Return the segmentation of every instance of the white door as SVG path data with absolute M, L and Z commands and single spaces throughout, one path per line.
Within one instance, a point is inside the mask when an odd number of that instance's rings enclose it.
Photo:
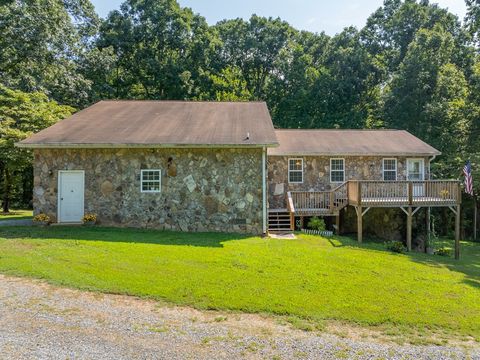
M 84 171 L 59 171 L 58 183 L 58 216 L 59 222 L 70 223 L 81 222 L 84 214 Z
M 424 181 L 424 159 L 407 159 L 407 180 L 412 181 Z M 416 197 L 424 196 L 425 191 L 424 190 L 424 184 L 414 183 L 413 186 L 413 196 Z

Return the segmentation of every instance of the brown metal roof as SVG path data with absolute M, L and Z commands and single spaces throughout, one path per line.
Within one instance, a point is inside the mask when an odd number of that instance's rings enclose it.
M 268 155 L 343 155 L 360 156 L 371 155 L 394 156 L 427 156 L 440 155 L 439 151 L 424 142 L 406 131 L 400 130 L 275 130 L 280 146 L 268 150 Z
M 201 102 L 179 101 L 101 101 L 42 131 L 19 143 L 20 147 L 131 147 L 182 146 L 273 146 L 278 145 L 272 122 L 266 104 L 262 102 Z

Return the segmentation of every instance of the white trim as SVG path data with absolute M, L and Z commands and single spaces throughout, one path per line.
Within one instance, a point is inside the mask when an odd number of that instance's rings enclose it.
M 293 184 L 302 184 L 304 179 L 304 163 L 303 158 L 288 158 L 288 183 Z M 301 162 L 301 170 L 291 170 L 290 167 L 290 161 L 292 160 L 296 161 L 300 160 Z M 302 176 L 302 180 L 300 181 L 290 181 L 290 173 L 293 172 L 297 173 L 299 172 L 301 171 Z
M 140 184 L 140 189 L 141 193 L 161 193 L 162 191 L 162 170 L 160 169 L 141 169 Z M 143 173 L 148 171 L 157 172 L 159 172 L 159 180 L 147 180 L 150 182 L 158 182 L 159 184 L 159 190 L 143 190 L 143 181 L 144 181 L 143 177 Z
M 425 159 L 423 158 L 407 158 L 407 164 L 406 162 L 407 170 L 406 176 L 407 174 L 406 180 L 410 180 L 409 177 L 409 162 L 414 161 L 420 161 L 421 163 L 422 178 L 418 180 L 420 181 L 424 181 L 425 179 Z
M 251 144 L 160 144 L 156 143 L 152 144 L 132 144 L 120 143 L 116 144 L 98 143 L 87 143 L 83 144 L 75 143 L 44 143 L 40 144 L 30 143 L 32 144 L 19 142 L 14 144 L 17 148 L 47 149 L 55 149 L 59 148 L 64 149 L 108 149 L 112 148 L 116 149 L 118 148 L 153 149 L 160 148 L 158 149 L 167 148 L 169 149 L 174 148 L 202 148 L 200 149 L 209 148 L 262 148 L 266 147 L 273 148 L 278 147 L 279 143 Z
M 393 170 L 386 170 L 389 171 L 395 171 L 395 179 L 393 180 L 387 180 L 390 181 L 397 181 L 398 177 L 398 162 L 396 158 L 383 158 L 382 161 L 382 177 L 383 181 L 388 181 L 386 180 L 385 179 L 385 160 L 394 160 L 395 162 L 395 169 Z
M 345 166 L 346 168 L 345 158 L 330 158 L 330 174 L 329 179 L 330 177 L 330 183 L 336 183 L 340 184 L 345 182 Z M 332 160 L 342 160 L 343 164 L 343 170 L 333 170 L 336 171 L 342 171 L 343 173 L 343 180 L 341 181 L 332 181 Z
M 82 192 L 81 203 L 82 217 L 84 216 L 85 206 L 84 202 L 85 198 L 85 171 L 83 170 L 58 170 L 57 177 L 57 190 L 58 188 L 57 195 L 57 223 L 63 223 L 61 217 L 61 188 L 62 190 L 61 183 L 61 174 L 66 173 L 81 173 L 82 175 Z M 78 222 L 81 223 L 81 220 Z

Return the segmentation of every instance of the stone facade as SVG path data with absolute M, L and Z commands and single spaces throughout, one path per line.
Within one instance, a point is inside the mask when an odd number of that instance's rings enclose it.
M 262 230 L 262 149 L 168 149 L 35 149 L 34 176 L 34 214 L 45 213 L 56 221 L 57 213 L 58 170 L 85 170 L 85 212 L 97 214 L 99 222 L 103 225 L 116 225 L 165 229 L 169 230 L 237 232 L 260 234 Z M 161 193 L 141 193 L 140 188 L 140 179 L 141 169 L 162 169 Z
M 330 183 L 330 157 L 322 156 L 268 156 L 268 168 L 269 208 L 286 208 L 286 193 L 289 191 L 329 191 L 339 185 L 339 183 Z M 383 180 L 383 157 L 364 157 L 356 156 L 354 157 L 342 157 L 345 161 L 345 181 L 350 180 Z M 303 183 L 289 183 L 288 178 L 288 158 L 303 158 Z M 397 157 L 397 180 L 406 180 L 407 174 L 407 158 L 403 157 Z M 428 158 L 424 158 L 425 169 L 424 170 L 425 178 L 429 179 Z

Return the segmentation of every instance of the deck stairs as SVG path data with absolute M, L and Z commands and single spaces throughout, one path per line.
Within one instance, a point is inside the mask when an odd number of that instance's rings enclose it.
M 286 209 L 269 209 L 268 214 L 268 233 L 290 233 L 293 231 L 290 212 Z

